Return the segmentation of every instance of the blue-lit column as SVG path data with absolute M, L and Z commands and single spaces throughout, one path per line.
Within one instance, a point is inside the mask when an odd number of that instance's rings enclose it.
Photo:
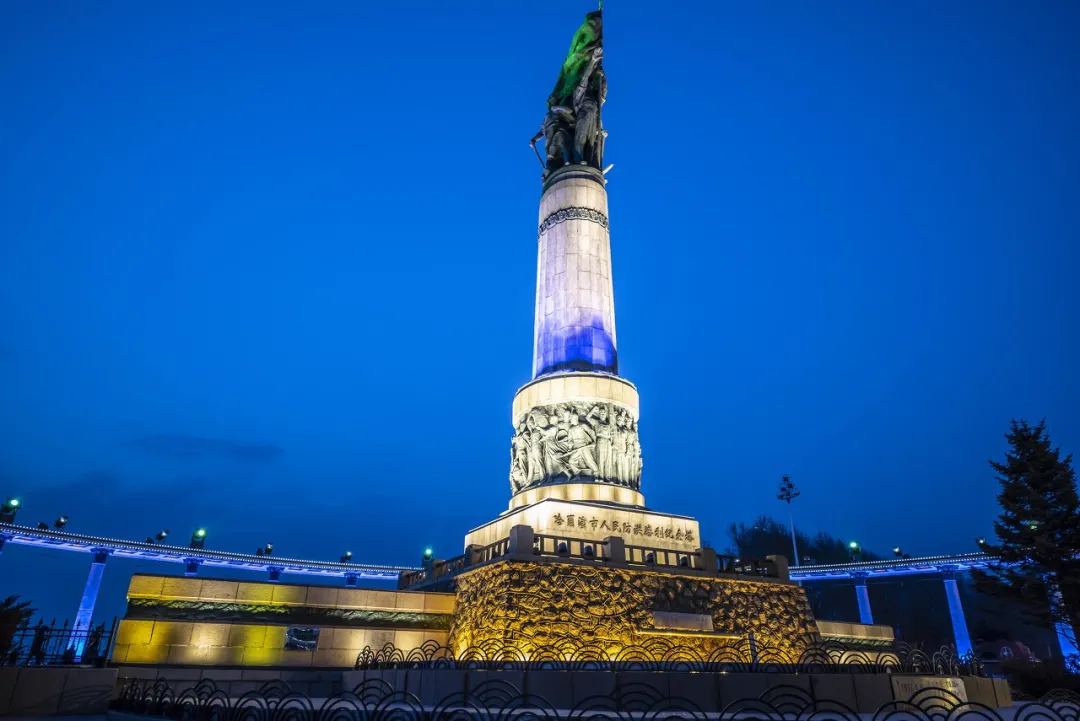
M 4 534 L 0 534 L 0 555 L 2 555 L 4 546 L 10 537 Z
M 69 647 L 74 645 L 76 662 L 80 660 L 85 646 L 91 625 L 94 610 L 109 550 L 97 548 L 92 550 L 93 559 L 74 624 L 71 631 Z
M 1080 655 L 1080 649 L 1074 639 L 1077 638 L 1075 631 L 1068 623 L 1063 622 L 1054 624 L 1061 654 L 1063 658 L 1067 658 L 1073 655 Z M 1061 607 L 1061 591 L 1055 588 L 1052 592 L 1052 606 L 1059 608 Z M 1048 582 L 1053 580 L 1051 576 Z
M 1075 655 L 1080 655 L 1080 649 L 1077 644 L 1073 639 L 1076 638 L 1075 632 L 1067 623 L 1057 623 L 1055 627 L 1061 653 L 1063 658 Z
M 859 611 L 860 623 L 870 625 L 874 624 L 866 581 L 867 577 L 867 573 L 855 573 L 853 575 L 855 582 L 855 587 Z
M 972 652 L 972 647 L 955 575 L 955 569 L 945 569 L 943 573 L 944 583 L 957 653 L 962 656 Z

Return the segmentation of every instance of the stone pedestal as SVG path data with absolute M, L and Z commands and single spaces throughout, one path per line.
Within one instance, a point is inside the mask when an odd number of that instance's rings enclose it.
M 477 568 L 458 577 L 456 602 L 449 644 L 459 659 L 469 649 L 487 649 L 493 658 L 532 660 L 579 658 L 653 660 L 695 659 L 705 661 L 739 653 L 750 634 L 761 649 L 796 658 L 820 637 L 803 589 L 784 580 L 738 580 L 695 573 L 579 564 L 542 559 L 532 562 L 511 559 Z

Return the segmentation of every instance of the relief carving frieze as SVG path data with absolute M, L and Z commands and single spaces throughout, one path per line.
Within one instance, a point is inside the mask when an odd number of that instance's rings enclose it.
M 604 482 L 639 490 L 642 464 L 636 421 L 627 410 L 611 403 L 567 402 L 532 408 L 519 423 L 512 439 L 510 478 L 512 493 L 547 483 L 570 482 Z

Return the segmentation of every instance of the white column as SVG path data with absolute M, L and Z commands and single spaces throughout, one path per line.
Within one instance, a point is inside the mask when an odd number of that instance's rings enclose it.
M 74 624 L 71 631 L 69 646 L 74 646 L 76 662 L 80 660 L 86 644 L 92 621 L 93 613 L 109 551 L 105 549 L 93 549 L 94 556 Z
M 560 371 L 599 371 L 617 374 L 615 322 L 606 186 L 601 171 L 585 166 L 571 165 L 553 172 L 546 181 L 540 203 L 533 377 Z
M 866 582 L 867 577 L 865 573 L 854 573 L 855 587 L 859 610 L 860 623 L 870 625 L 874 624 L 872 613 Z
M 957 653 L 962 656 L 972 652 L 972 647 L 956 579 L 954 569 L 945 569 L 943 573 L 944 583 Z

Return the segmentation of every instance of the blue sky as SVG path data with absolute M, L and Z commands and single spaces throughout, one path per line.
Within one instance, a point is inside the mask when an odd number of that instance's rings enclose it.
M 528 147 L 571 36 L 591 3 L 448 2 L 376 3 L 318 2 L 141 3 L 13 0 L 0 7 L 0 493 L 24 497 L 23 523 L 70 514 L 72 529 L 140 538 L 167 526 L 182 539 L 204 524 L 212 547 L 247 551 L 270 540 L 285 554 L 407 564 L 429 543 L 445 557 L 460 552 L 464 533 L 507 507 L 511 395 L 530 376 L 539 168 Z M 697 516 L 705 539 L 723 548 L 728 523 L 782 511 L 774 492 L 785 472 L 802 488 L 795 520 L 883 551 L 897 542 L 912 552 L 964 551 L 991 529 L 996 487 L 986 460 L 1001 456 L 1010 417 L 1045 418 L 1057 444 L 1080 448 L 1076 264 L 1080 219 L 1080 45 L 1076 41 L 1080 6 L 1071 2 L 657 2 L 609 0 L 605 13 L 609 188 L 620 369 L 642 392 L 643 491 L 651 508 Z M 20 592 L 60 618 L 77 604 L 87 559 L 8 547 L 0 560 L 0 594 Z M 116 562 L 107 569 L 101 614 L 118 614 L 130 571 L 176 570 Z

